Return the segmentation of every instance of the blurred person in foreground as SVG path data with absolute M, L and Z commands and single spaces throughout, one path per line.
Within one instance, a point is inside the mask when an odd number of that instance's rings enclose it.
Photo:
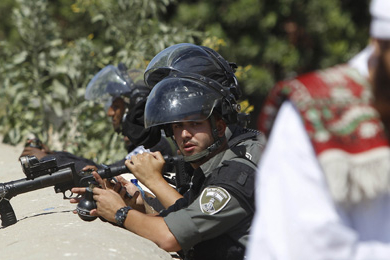
M 156 73 L 162 76 L 154 86 L 147 100 L 145 108 L 145 128 L 162 127 L 167 136 L 173 136 L 177 146 L 181 153 L 194 169 L 190 188 L 183 196 L 166 183 L 160 176 L 164 161 L 160 153 L 145 153 L 136 155 L 126 161 L 126 165 L 137 178 L 156 194 L 157 198 L 168 209 L 157 215 L 147 215 L 139 212 L 126 205 L 122 195 L 112 190 L 97 188 L 92 189 L 97 203 L 97 210 L 91 211 L 91 215 L 96 215 L 151 240 L 166 251 L 181 251 L 186 259 L 243 259 L 254 209 L 254 174 L 257 166 L 251 159 L 251 155 L 244 144 L 229 147 L 225 133 L 228 124 L 236 125 L 239 108 L 237 101 L 239 88 L 233 72 L 229 65 L 220 63 L 213 51 L 191 44 L 179 44 L 168 48 L 158 55 L 170 58 L 179 52 L 181 58 L 191 57 L 190 61 L 196 59 L 201 62 L 194 69 L 185 71 L 171 70 L 166 74 L 166 68 L 157 69 Z M 212 75 L 220 73 L 223 80 L 217 81 L 194 71 L 201 65 Z M 264 141 L 252 140 L 260 152 Z M 83 193 L 85 189 L 77 188 L 71 190 L 76 193 Z M 99 179 L 95 172 L 95 177 Z
M 256 211 L 248 252 L 249 259 L 298 259 L 390 259 L 390 149 L 389 145 L 390 83 L 390 0 L 373 0 L 370 9 L 372 16 L 371 32 L 372 42 L 369 47 L 346 64 L 306 74 L 293 79 L 278 83 L 271 92 L 259 118 L 259 125 L 269 137 L 265 151 L 259 166 L 257 178 Z

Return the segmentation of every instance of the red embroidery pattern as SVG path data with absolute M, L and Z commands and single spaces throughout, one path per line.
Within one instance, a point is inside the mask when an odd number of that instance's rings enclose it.
M 299 111 L 306 129 L 317 155 L 328 149 L 339 149 L 350 154 L 357 154 L 377 147 L 388 146 L 388 142 L 385 135 L 382 123 L 380 122 L 377 111 L 371 105 L 372 99 L 369 82 L 355 70 L 345 65 L 341 65 L 330 68 L 302 75 L 294 79 L 280 82 L 272 89 L 263 107 L 258 119 L 258 128 L 268 136 L 272 127 L 273 122 L 280 107 L 284 100 L 288 99 L 296 106 Z

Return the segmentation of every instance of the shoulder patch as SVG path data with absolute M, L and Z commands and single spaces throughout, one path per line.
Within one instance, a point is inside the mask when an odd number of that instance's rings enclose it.
M 208 187 L 203 190 L 199 200 L 200 204 L 200 208 L 202 212 L 209 215 L 213 215 L 217 213 L 223 209 L 229 201 L 231 197 L 228 191 L 223 188 L 219 187 Z

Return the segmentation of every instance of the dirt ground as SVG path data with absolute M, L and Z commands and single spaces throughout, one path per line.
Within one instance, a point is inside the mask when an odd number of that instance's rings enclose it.
M 84 259 L 135 259 L 140 260 L 172 259 L 171 255 L 160 248 L 150 241 L 125 230 L 104 222 L 99 219 L 91 222 L 85 222 L 72 212 L 75 206 L 62 198 L 62 194 L 54 192 L 53 186 L 14 196 L 10 201 L 18 221 L 15 225 L 0 228 L 0 251 L 1 259 L 73 259 L 77 258 Z M 22 150 L 21 146 L 12 146 L 0 143 L 0 183 L 4 183 L 25 178 L 18 158 Z

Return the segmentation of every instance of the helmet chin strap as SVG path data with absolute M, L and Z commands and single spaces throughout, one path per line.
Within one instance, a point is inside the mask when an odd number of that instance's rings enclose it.
M 218 140 L 204 150 L 196 154 L 189 156 L 184 156 L 184 160 L 185 162 L 194 163 L 208 156 L 214 151 L 218 149 L 221 145 L 221 141 L 219 140 Z
M 122 117 L 121 123 L 119 127 L 117 128 L 119 129 L 114 130 L 119 134 L 121 134 L 123 129 L 123 123 L 125 122 L 127 114 L 128 114 L 129 110 L 128 106 L 126 106 L 124 113 Z
M 212 131 L 212 135 L 214 139 L 214 143 L 212 144 L 204 150 L 196 154 L 188 156 L 184 156 L 184 160 L 185 162 L 194 163 L 203 159 L 210 155 L 213 152 L 220 148 L 222 144 L 223 138 L 219 137 L 218 135 L 218 131 L 216 125 L 216 121 L 214 115 L 211 115 L 210 120 L 211 127 Z

